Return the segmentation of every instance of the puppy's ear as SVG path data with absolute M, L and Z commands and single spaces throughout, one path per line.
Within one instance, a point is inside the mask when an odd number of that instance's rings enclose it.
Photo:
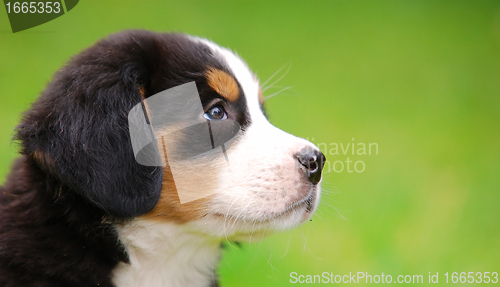
M 136 36 L 135 41 L 128 40 L 130 35 L 115 35 L 113 39 L 103 41 L 74 58 L 70 63 L 57 74 L 39 99 L 25 115 L 17 130 L 17 139 L 21 142 L 23 155 L 31 156 L 40 167 L 86 199 L 111 215 L 128 219 L 151 211 L 159 200 L 163 178 L 162 167 L 151 167 L 138 164 L 134 157 L 128 126 L 128 113 L 141 99 L 147 91 L 140 83 L 153 74 L 149 69 L 150 61 L 159 60 L 145 56 L 148 49 L 154 55 L 158 48 L 154 41 L 139 43 Z

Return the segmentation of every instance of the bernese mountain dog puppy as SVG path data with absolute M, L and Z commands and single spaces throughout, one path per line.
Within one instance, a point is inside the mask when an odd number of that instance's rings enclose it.
M 325 157 L 312 143 L 283 132 L 269 123 L 263 111 L 264 102 L 258 79 L 241 59 L 230 51 L 207 40 L 180 34 L 158 33 L 143 31 L 128 31 L 112 35 L 77 55 L 57 73 L 39 98 L 25 114 L 16 130 L 15 139 L 20 145 L 20 155 L 0 192 L 0 287 L 111 286 L 121 287 L 188 286 L 216 286 L 215 270 L 221 254 L 220 247 L 222 241 L 257 238 L 274 231 L 289 229 L 310 218 L 319 202 L 321 173 Z M 130 112 L 139 105 L 148 124 L 153 122 L 151 109 L 158 114 L 162 109 L 147 101 L 158 94 L 189 83 L 197 90 L 200 109 L 189 109 L 195 102 L 188 101 L 164 112 L 172 118 L 186 113 L 222 133 L 231 134 L 231 140 L 217 145 L 211 137 L 212 148 L 222 148 L 222 152 L 204 156 L 204 148 L 179 163 L 174 174 L 168 152 L 162 165 L 141 164 L 134 149 L 130 123 Z M 181 130 L 173 136 L 166 135 L 161 137 L 171 143 L 196 147 L 190 139 L 196 132 L 185 133 Z M 182 202 L 176 176 L 189 190 L 202 192 L 202 196 Z M 165 145 L 155 138 L 153 152 L 165 151 Z M 223 129 L 233 129 L 237 125 L 236 134 Z M 218 125 L 226 121 L 236 123 L 229 125 Z

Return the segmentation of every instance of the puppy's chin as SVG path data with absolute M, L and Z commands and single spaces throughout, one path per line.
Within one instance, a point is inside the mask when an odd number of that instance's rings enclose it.
M 308 195 L 299 201 L 289 205 L 280 211 L 265 215 L 263 214 L 256 216 L 238 216 L 223 214 L 224 211 L 217 211 L 211 210 L 203 217 L 189 223 L 191 229 L 211 236 L 234 241 L 241 241 L 256 242 L 275 232 L 284 231 L 294 228 L 311 218 L 317 208 L 320 197 L 320 185 L 311 187 Z

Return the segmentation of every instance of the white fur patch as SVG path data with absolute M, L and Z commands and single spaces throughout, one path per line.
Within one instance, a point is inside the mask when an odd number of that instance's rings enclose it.
M 120 263 L 113 273 L 115 285 L 119 287 L 136 287 L 140 286 L 155 287 L 177 286 L 181 287 L 198 286 L 209 286 L 214 279 L 212 277 L 220 255 L 220 240 L 212 237 L 201 235 L 185 226 L 153 222 L 149 222 L 145 220 L 135 220 L 121 227 L 117 228 L 121 242 L 125 245 L 131 264 Z

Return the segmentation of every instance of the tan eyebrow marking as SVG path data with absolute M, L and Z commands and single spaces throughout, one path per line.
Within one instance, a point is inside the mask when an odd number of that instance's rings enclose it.
M 205 75 L 207 79 L 208 85 L 215 91 L 219 94 L 226 99 L 230 101 L 234 101 L 238 100 L 239 96 L 239 88 L 237 83 L 234 77 L 223 71 L 215 68 L 209 68 Z

